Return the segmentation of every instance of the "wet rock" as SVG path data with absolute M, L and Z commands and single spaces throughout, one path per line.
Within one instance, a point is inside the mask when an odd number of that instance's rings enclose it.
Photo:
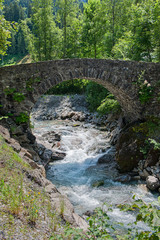
M 29 139 L 31 144 L 35 144 L 34 143 L 36 139 L 36 137 L 29 131 L 27 131 L 27 138 Z
M 122 182 L 120 183 L 125 183 L 131 181 L 131 176 L 127 174 L 128 175 L 122 175 L 116 178 L 115 177 L 115 181 Z
M 102 179 L 101 181 L 97 181 L 92 184 L 92 187 L 97 187 L 97 188 L 104 185 L 104 181 Z
M 155 150 L 152 148 L 149 152 L 146 160 L 145 163 L 144 167 L 147 168 L 148 166 L 150 166 L 148 167 L 153 166 L 158 162 L 160 154 L 160 150 Z
M 34 147 L 36 151 L 39 155 L 40 156 L 42 156 L 43 152 L 44 154 L 45 146 L 44 145 L 37 143 L 36 143 Z
M 91 217 L 94 213 L 94 211 L 87 210 L 84 214 L 86 216 Z
M 52 154 L 51 159 L 51 161 L 59 160 L 63 160 L 66 155 L 66 153 L 54 151 Z
M 113 161 L 115 157 L 113 156 L 115 155 L 110 154 L 106 154 L 104 155 L 99 158 L 97 163 L 100 164 L 109 163 Z
M 146 169 L 144 169 L 143 172 L 145 178 L 146 178 L 150 175 Z
M 157 190 L 160 186 L 160 182 L 159 179 L 153 176 L 148 176 L 146 180 L 146 184 L 149 189 L 155 191 L 153 190 Z
M 48 149 L 45 149 L 42 155 L 43 160 L 47 162 L 48 161 L 52 158 L 52 154 L 53 154 L 52 150 Z
M 138 174 L 137 176 L 133 176 L 132 178 L 133 182 L 134 180 L 137 181 L 141 179 L 141 178 Z
M 146 171 L 148 170 L 143 169 L 145 170 L 139 172 L 139 177 L 140 175 L 141 179 L 145 180 L 150 174 Z
M 141 147 L 145 140 L 145 136 L 143 134 L 135 132 L 133 129 L 133 127 L 128 127 L 121 133 L 116 147 L 117 148 L 116 159 L 119 166 L 120 173 L 121 172 L 126 172 L 130 171 L 135 167 L 137 167 L 138 163 L 141 160 L 139 159 L 143 159 L 143 155 L 140 151 L 140 147 Z

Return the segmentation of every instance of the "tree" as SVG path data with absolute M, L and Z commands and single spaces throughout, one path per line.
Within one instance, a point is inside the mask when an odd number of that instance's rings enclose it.
M 26 41 L 28 45 L 28 49 L 34 60 L 37 61 L 49 60 L 51 59 L 59 56 L 59 52 L 60 48 L 59 46 L 61 42 L 61 33 L 57 27 L 56 26 L 54 21 L 53 14 L 52 0 L 33 0 L 32 7 L 32 12 L 31 21 L 27 19 L 23 22 L 23 30 L 26 37 Z M 30 27 L 26 24 L 29 23 Z
M 84 57 L 92 57 L 96 58 L 102 56 L 102 50 L 101 48 L 103 44 L 103 40 L 106 29 L 107 20 L 106 19 L 106 10 L 105 10 L 103 2 L 99 0 L 90 0 L 85 4 L 84 9 L 84 14 L 82 34 L 82 43 L 83 53 Z
M 4 18 L 3 11 L 3 0 L 0 0 L 0 24 L 1 22 L 0 27 L 0 53 L 1 55 L 5 55 L 8 47 L 10 44 L 9 38 L 11 37 L 11 26 L 9 22 Z
M 56 13 L 56 21 L 60 29 L 62 29 L 62 35 L 63 39 L 62 48 L 62 57 L 64 58 L 71 57 L 75 57 L 79 56 L 80 44 L 79 40 L 80 42 L 81 22 L 81 13 L 78 2 L 75 0 L 58 0 L 56 3 L 55 7 Z

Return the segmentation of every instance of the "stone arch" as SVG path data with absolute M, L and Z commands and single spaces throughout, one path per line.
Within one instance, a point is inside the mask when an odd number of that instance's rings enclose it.
M 39 97 L 45 93 L 49 89 L 59 83 L 67 80 L 85 78 L 99 83 L 109 90 L 116 97 L 125 113 L 133 120 L 144 117 L 148 114 L 159 115 L 160 111 L 160 104 L 156 101 L 159 91 L 158 84 L 155 89 L 153 98 L 151 99 L 149 104 L 141 104 L 139 100 L 137 86 L 132 83 L 136 82 L 140 74 L 144 71 L 144 79 L 148 81 L 154 88 L 158 79 L 160 79 L 160 63 L 143 63 L 127 61 L 110 60 L 100 59 L 66 59 L 64 60 L 58 60 L 42 62 L 5 67 L 0 69 L 0 103 L 3 107 L 2 112 L 8 111 L 19 112 L 26 111 L 30 112 L 32 107 Z M 23 92 L 26 97 L 24 101 L 18 104 L 13 101 L 9 101 L 3 91 L 9 86 L 9 88 L 15 88 L 19 92 Z M 29 80 L 32 84 L 31 85 L 32 91 L 27 91 L 26 85 Z M 38 79 L 38 81 L 34 81 L 34 79 Z

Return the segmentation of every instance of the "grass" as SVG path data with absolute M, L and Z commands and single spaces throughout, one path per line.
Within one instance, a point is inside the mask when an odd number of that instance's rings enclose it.
M 23 160 L 19 156 L 4 140 L 0 135 L 0 207 L 0 224 L 0 233 L 4 233 L 4 239 L 13 239 L 16 234 L 17 239 L 49 239 L 53 232 L 57 231 L 60 227 L 60 221 L 54 208 L 50 201 L 49 196 L 45 192 L 43 188 L 38 186 L 35 182 L 28 179 L 25 173 L 27 171 L 33 171 L 28 163 Z

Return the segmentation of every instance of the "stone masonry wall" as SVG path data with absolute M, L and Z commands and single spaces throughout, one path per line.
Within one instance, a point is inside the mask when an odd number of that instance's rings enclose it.
M 4 115 L 7 113 L 17 114 L 26 111 L 28 114 L 39 97 L 52 87 L 61 82 L 73 79 L 83 79 L 81 78 L 89 79 L 101 84 L 111 92 L 119 102 L 126 115 L 132 120 L 136 120 L 142 118 L 144 118 L 149 115 L 160 116 L 160 63 L 151 63 L 127 61 L 96 59 L 66 59 L 64 60 L 57 60 L 18 65 L 0 68 L 0 115 Z M 153 88 L 154 93 L 151 99 L 143 105 L 140 101 L 138 94 L 138 87 L 136 83 L 143 71 L 143 81 L 147 80 Z M 25 99 L 20 102 L 15 101 L 12 94 L 6 94 L 7 90 L 9 90 L 14 88 L 14 92 L 24 93 Z

